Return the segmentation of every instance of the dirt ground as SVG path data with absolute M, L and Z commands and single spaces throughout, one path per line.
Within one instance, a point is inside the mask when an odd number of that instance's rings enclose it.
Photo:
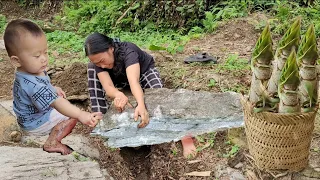
M 91 142 L 99 149 L 101 155 L 99 161 L 101 167 L 106 168 L 110 175 L 117 179 L 177 179 L 181 180 L 190 179 L 213 179 L 220 177 L 219 179 L 229 179 L 230 177 L 219 173 L 224 169 L 228 168 L 233 168 L 251 178 L 263 177 L 263 179 L 275 179 L 270 173 L 264 173 L 259 171 L 251 164 L 252 162 L 243 154 L 248 154 L 245 142 L 245 137 L 243 128 L 236 130 L 236 134 L 231 135 L 233 130 L 207 134 L 194 139 L 198 150 L 197 156 L 189 159 L 183 158 L 181 143 L 175 142 L 137 148 L 131 148 L 113 149 L 104 146 L 103 139 L 96 137 L 90 137 Z M 239 70 L 219 69 L 219 65 L 224 64 L 229 54 L 236 54 L 241 58 L 248 60 L 251 55 L 251 51 L 260 32 L 255 30 L 254 23 L 266 18 L 263 14 L 256 14 L 248 17 L 230 21 L 221 25 L 219 29 L 213 34 L 207 35 L 198 39 L 191 40 L 185 47 L 184 52 L 175 55 L 171 55 L 164 52 L 149 52 L 156 58 L 156 64 L 160 71 L 161 76 L 167 88 L 184 88 L 194 90 L 202 90 L 214 92 L 221 92 L 227 90 L 233 90 L 239 92 L 247 92 L 250 84 L 251 73 L 249 69 Z M 49 70 L 51 79 L 53 84 L 62 88 L 67 94 L 67 96 L 75 96 L 72 102 L 84 109 L 88 108 L 87 89 L 86 64 L 80 63 L 75 63 L 68 66 L 55 65 L 51 64 Z M 14 69 L 9 62 L 5 50 L 0 50 L 0 99 L 12 99 L 12 85 Z M 202 64 L 198 63 L 190 64 L 184 64 L 182 59 L 199 52 L 206 52 L 218 58 L 218 64 Z M 23 14 L 26 11 L 12 4 L 8 4 L 12 10 L 4 12 L 0 12 L 11 17 L 33 17 L 42 12 L 41 18 L 49 20 L 54 10 L 50 10 L 47 14 L 43 12 L 36 11 Z M 73 133 L 79 133 L 89 137 L 92 128 L 86 127 L 78 124 Z M 186 176 L 185 174 L 194 171 L 211 171 L 210 177 L 202 177 Z M 316 131 L 313 146 L 317 147 L 320 141 L 319 135 L 320 131 Z M 235 146 L 234 143 L 241 147 L 238 153 L 230 153 Z M 214 79 L 218 85 L 216 86 L 208 86 L 210 79 Z M 315 157 L 320 161 L 319 155 L 313 152 Z M 230 142 L 230 139 L 237 139 L 239 140 Z M 240 164 L 243 166 L 234 167 Z M 82 96 L 81 101 L 78 97 Z

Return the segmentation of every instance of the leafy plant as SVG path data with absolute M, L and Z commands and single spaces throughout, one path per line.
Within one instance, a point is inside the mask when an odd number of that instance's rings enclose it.
M 197 152 L 199 152 L 207 148 L 213 148 L 213 147 L 215 143 L 216 132 L 211 132 L 213 133 L 209 133 L 204 135 L 197 136 L 195 137 L 197 140 L 199 144 L 196 149 Z
M 214 79 L 210 79 L 209 82 L 210 83 L 206 86 L 210 87 L 214 87 L 216 85 L 216 81 Z
M 232 149 L 226 154 L 223 154 L 223 157 L 227 158 L 232 157 L 238 152 L 240 148 L 238 147 L 240 146 L 234 145 L 230 148 Z
M 46 36 L 48 40 L 50 48 L 52 48 L 51 50 L 57 49 L 56 50 L 60 53 L 65 53 L 66 51 L 71 52 L 82 52 L 83 50 L 83 48 L 84 38 L 83 38 L 75 33 L 71 32 L 63 31 L 56 30 L 56 31 L 50 33 L 46 33 Z

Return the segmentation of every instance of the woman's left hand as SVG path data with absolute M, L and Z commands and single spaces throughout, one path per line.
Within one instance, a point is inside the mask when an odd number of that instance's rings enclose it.
M 141 121 L 138 126 L 138 128 L 143 128 L 148 125 L 150 120 L 149 119 L 149 114 L 145 106 L 143 105 L 138 105 L 135 109 L 134 118 L 136 122 L 139 118 L 139 116 L 141 117 Z
M 56 92 L 59 97 L 67 98 L 66 97 L 66 95 L 64 91 L 59 87 L 55 86 L 54 88 L 56 89 Z

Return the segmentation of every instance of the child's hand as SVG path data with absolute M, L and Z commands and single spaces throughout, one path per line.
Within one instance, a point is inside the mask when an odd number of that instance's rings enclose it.
M 150 120 L 149 119 L 149 114 L 147 110 L 144 105 L 140 105 L 140 106 L 138 105 L 135 110 L 134 116 L 134 120 L 137 121 L 140 115 L 141 119 L 141 121 L 139 125 L 138 124 L 138 128 L 143 128 L 148 125 Z
M 56 92 L 59 97 L 67 98 L 66 97 L 66 95 L 64 91 L 59 87 L 55 86 L 54 88 L 56 89 Z
M 102 119 L 102 113 L 100 112 L 95 112 L 91 113 L 83 111 L 81 111 L 81 112 L 78 119 L 80 122 L 91 127 L 95 127 L 98 122 Z
M 114 100 L 114 104 L 115 108 L 119 111 L 117 112 L 121 112 L 124 111 L 126 105 L 127 105 L 132 108 L 134 107 L 128 102 L 128 100 L 127 96 L 125 96 L 122 92 L 118 92 L 115 97 Z

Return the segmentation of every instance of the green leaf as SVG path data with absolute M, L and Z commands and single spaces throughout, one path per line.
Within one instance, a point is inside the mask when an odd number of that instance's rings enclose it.
M 176 50 L 181 53 L 184 51 L 184 46 L 180 45 L 181 46 L 178 46 Z
M 216 85 L 216 81 L 214 79 L 210 79 L 209 84 L 206 86 L 210 87 L 214 87 Z
M 237 145 L 233 145 L 235 146 L 232 146 L 232 148 L 230 152 L 231 155 L 233 155 L 238 152 L 239 148 Z
M 177 7 L 176 10 L 180 12 L 184 10 L 184 7 Z
M 134 10 L 140 7 L 140 3 L 135 3 L 135 5 L 129 9 Z
M 166 50 L 167 48 L 160 46 L 154 45 L 150 45 L 149 48 L 149 50 L 155 51 L 162 50 Z

